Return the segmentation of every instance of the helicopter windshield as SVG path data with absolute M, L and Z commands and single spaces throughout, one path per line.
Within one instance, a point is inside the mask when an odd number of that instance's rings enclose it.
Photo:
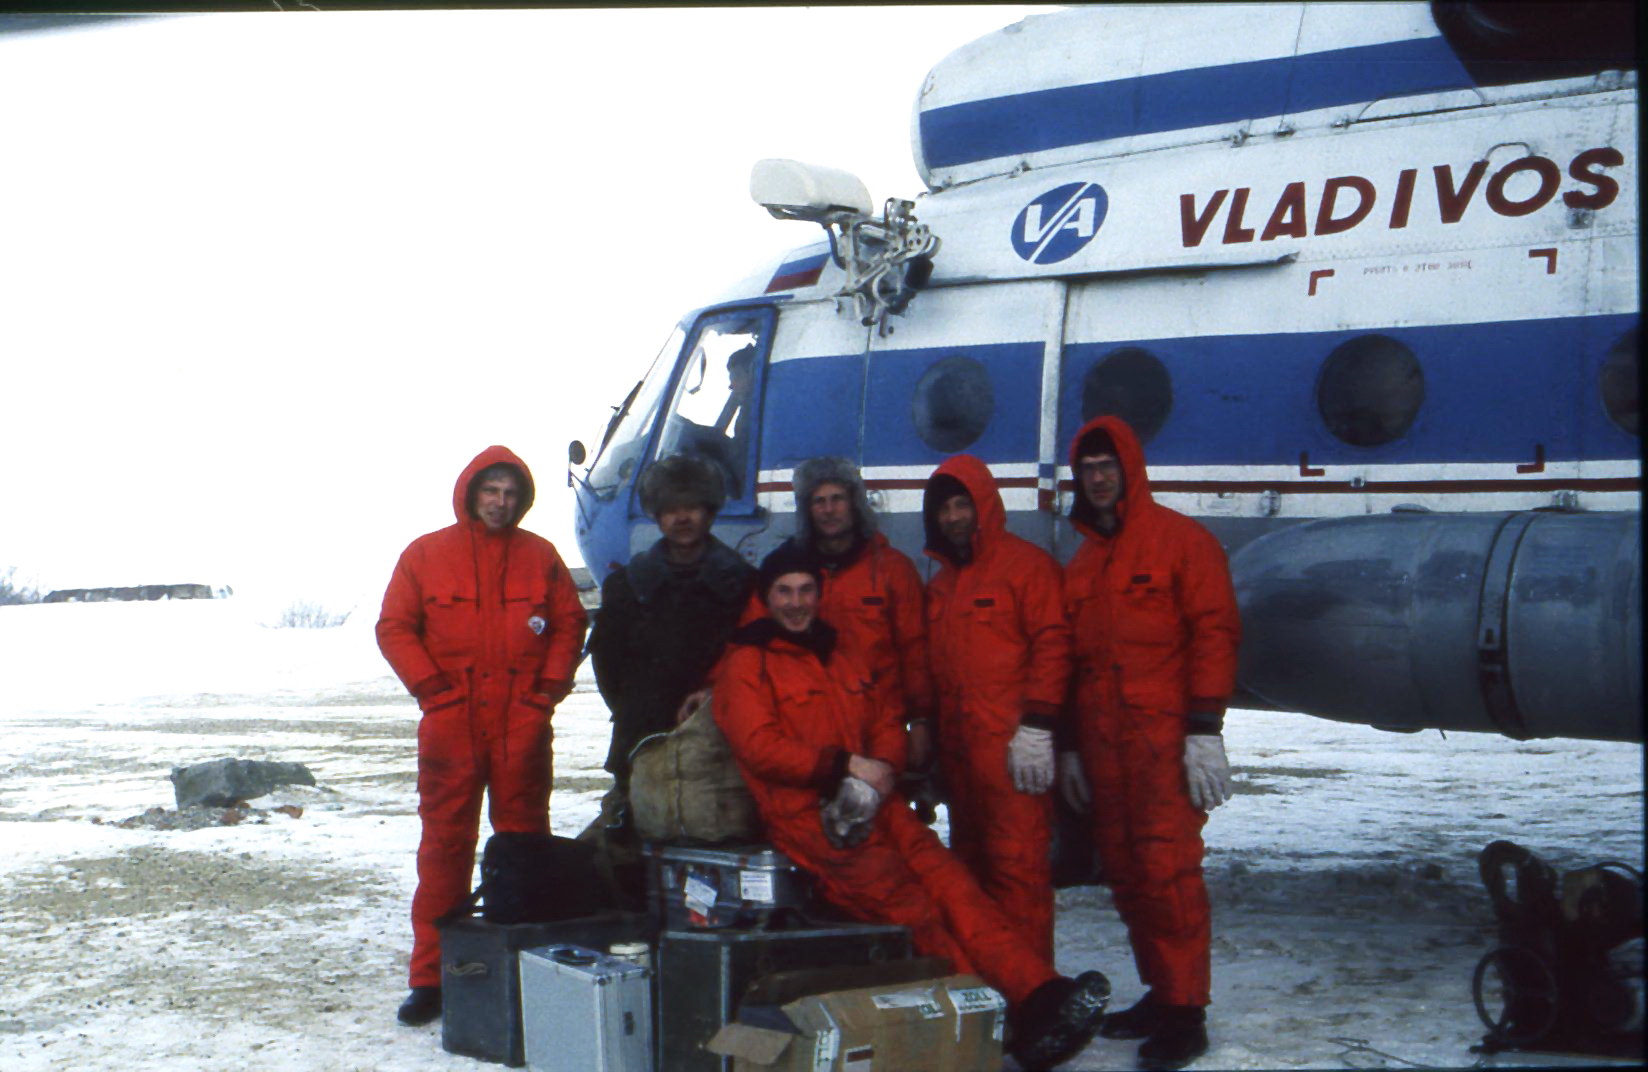
M 729 505 L 752 498 L 754 453 L 753 432 L 763 372 L 759 359 L 764 335 L 770 331 L 771 312 L 736 310 L 708 315 L 699 322 L 660 436 L 657 456 L 683 453 L 705 458 L 723 470 Z
M 673 331 L 653 362 L 649 371 L 614 414 L 605 433 L 601 450 L 588 475 L 589 488 L 602 499 L 611 499 L 627 486 L 640 465 L 642 452 L 657 416 L 661 397 L 668 384 L 676 357 L 686 336 L 679 325 Z

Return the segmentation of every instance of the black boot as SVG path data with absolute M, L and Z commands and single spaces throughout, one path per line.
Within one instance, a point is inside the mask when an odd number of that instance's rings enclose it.
M 1102 973 L 1090 970 L 1073 980 L 1062 976 L 1043 984 L 1024 1001 L 1016 1018 L 1012 1055 L 1026 1072 L 1039 1072 L 1052 1068 L 1078 1054 L 1096 1034 L 1109 998 L 1110 984 Z
M 1159 1022 L 1157 1028 L 1139 1048 L 1139 1064 L 1142 1069 L 1168 1071 L 1182 1068 L 1206 1052 L 1209 1046 L 1205 1025 L 1205 1008 L 1193 1006 L 1158 1006 Z
M 427 1024 L 440 1017 L 442 1009 L 442 996 L 439 986 L 421 986 L 411 988 L 409 995 L 399 1008 L 397 1015 L 399 1022 L 408 1026 L 421 1026 Z
M 1149 1038 L 1159 1026 L 1161 1006 L 1154 1003 L 1152 992 L 1147 991 L 1141 999 L 1128 1009 L 1107 1016 L 1099 1032 L 1100 1036 L 1109 1039 L 1128 1040 Z

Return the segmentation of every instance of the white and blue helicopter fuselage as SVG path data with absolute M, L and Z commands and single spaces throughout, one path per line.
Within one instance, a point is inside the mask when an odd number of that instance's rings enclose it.
M 599 576 L 657 537 L 634 497 L 635 473 L 649 460 L 680 449 L 705 453 L 726 465 L 734 492 L 715 529 L 753 561 L 793 531 L 793 466 L 812 455 L 843 455 L 861 464 L 885 533 L 920 561 L 922 487 L 936 465 L 959 450 L 981 457 L 998 477 L 1011 528 L 1067 560 L 1081 537 L 1065 521 L 1074 487 L 1065 455 L 1073 432 L 1098 412 L 1120 413 L 1142 434 L 1156 500 L 1204 522 L 1230 550 L 1245 622 L 1241 682 L 1251 697 L 1288 709 L 1402 729 L 1430 727 L 1641 740 L 1640 443 L 1637 421 L 1638 234 L 1636 73 L 1622 69 L 1488 85 L 1439 31 L 1430 4 L 1095 7 L 1030 18 L 952 54 L 927 76 L 912 123 L 917 166 L 930 191 L 900 214 L 830 202 L 769 208 L 826 225 L 827 237 L 759 270 L 717 303 L 688 316 L 613 422 L 579 490 L 579 541 Z M 829 192 L 831 175 L 788 164 L 802 188 Z M 727 360 L 749 346 L 755 355 L 746 388 Z

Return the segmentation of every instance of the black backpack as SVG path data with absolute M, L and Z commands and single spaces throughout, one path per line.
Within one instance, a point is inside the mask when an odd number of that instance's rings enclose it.
M 480 885 L 448 918 L 472 915 L 478 902 L 482 919 L 499 924 L 544 923 L 596 914 L 609 907 L 605 883 L 598 870 L 594 846 L 551 834 L 504 832 L 492 834 L 482 853 Z

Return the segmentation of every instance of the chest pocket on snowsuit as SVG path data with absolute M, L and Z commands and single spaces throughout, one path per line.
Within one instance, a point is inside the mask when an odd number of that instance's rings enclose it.
M 896 654 L 889 601 L 882 595 L 853 596 L 845 601 L 839 612 L 844 620 L 836 624 L 853 637 L 861 656 L 869 662 L 872 670 L 886 675 L 896 664 Z
M 503 618 L 506 655 L 511 669 L 528 674 L 536 672 L 549 648 L 551 628 L 548 583 L 547 578 L 538 570 L 528 572 L 511 569 L 504 582 Z
M 981 687 L 988 688 L 1017 684 L 1023 670 L 1025 639 L 1021 632 L 1017 602 L 1006 587 L 993 585 L 963 599 L 955 609 L 965 638 L 958 654 L 964 658 L 964 676 Z
M 479 623 L 477 600 L 472 585 L 460 585 L 456 576 L 438 574 L 423 583 L 423 642 L 432 657 L 447 673 L 472 666 L 474 646 L 478 638 Z
M 1118 654 L 1125 658 L 1125 647 L 1133 647 L 1156 649 L 1177 647 L 1181 638 L 1181 615 L 1171 573 L 1165 569 L 1137 569 L 1129 573 L 1113 578 L 1112 616 Z

